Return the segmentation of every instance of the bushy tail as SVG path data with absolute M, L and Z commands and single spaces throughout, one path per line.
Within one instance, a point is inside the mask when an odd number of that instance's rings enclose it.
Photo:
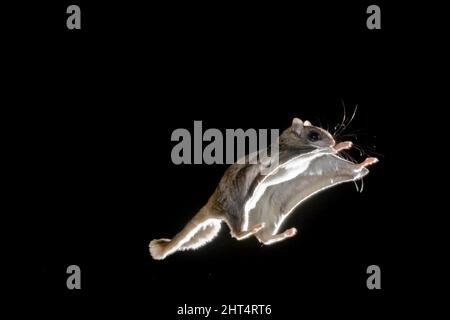
M 167 244 L 172 240 L 168 239 L 156 239 L 151 241 L 149 247 L 150 253 L 153 259 L 158 260 L 164 259 L 166 255 L 165 256 L 166 249 L 165 251 Z
M 205 206 L 199 211 L 177 235 L 172 239 L 156 239 L 151 241 L 149 247 L 151 256 L 156 260 L 161 260 L 173 253 L 179 250 L 197 249 L 210 241 L 217 235 L 220 229 L 221 220 L 213 216 Z
M 197 249 L 201 247 L 209 242 L 216 237 L 220 230 L 221 226 L 220 220 L 211 222 L 198 231 L 191 239 L 182 246 L 179 250 L 188 250 Z

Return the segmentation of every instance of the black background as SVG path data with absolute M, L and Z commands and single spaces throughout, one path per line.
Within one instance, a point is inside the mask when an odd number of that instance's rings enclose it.
M 24 7 L 17 25 L 26 37 L 15 38 L 15 44 L 21 46 L 17 71 L 9 82 L 25 89 L 15 95 L 17 125 L 11 136 L 20 140 L 17 146 L 17 184 L 26 197 L 17 201 L 16 214 L 26 221 L 21 231 L 32 238 L 33 255 L 24 254 L 33 267 L 33 297 L 38 310 L 57 317 L 125 314 L 161 319 L 176 318 L 177 307 L 185 304 L 218 307 L 222 304 L 272 304 L 272 319 L 307 315 L 361 317 L 401 314 L 412 309 L 424 280 L 419 275 L 424 260 L 413 223 L 424 225 L 410 204 L 424 193 L 413 186 L 425 174 L 416 171 L 412 182 L 410 174 L 421 155 L 412 158 L 409 150 L 422 142 L 422 136 L 409 137 L 410 130 L 424 118 L 413 109 L 424 102 L 417 79 L 428 59 L 417 50 L 429 39 L 411 20 L 409 8 L 378 2 L 382 11 L 382 30 L 366 29 L 366 4 L 277 5 L 273 3 L 169 4 L 165 6 L 103 2 L 74 1 L 82 10 L 82 30 L 66 30 L 66 7 L 73 2 L 55 2 Z M 215 241 L 197 251 L 178 253 L 161 262 L 150 259 L 147 243 L 154 238 L 172 237 L 211 196 L 227 165 L 173 165 L 170 160 L 172 130 L 182 127 L 193 131 L 193 120 L 202 120 L 205 128 L 287 128 L 294 116 L 333 128 L 343 117 L 343 103 L 349 115 L 358 104 L 358 111 L 347 132 L 359 131 L 351 139 L 380 160 L 365 180 L 364 192 L 356 193 L 354 184 L 343 185 L 315 196 L 286 221 L 284 227 L 297 227 L 299 235 L 277 245 L 263 247 L 254 239 L 236 242 L 224 227 Z M 73 263 L 82 269 L 82 290 L 66 289 L 66 268 Z M 366 268 L 373 263 L 382 267 L 382 290 L 368 290 Z M 351 154 L 361 161 L 368 155 Z

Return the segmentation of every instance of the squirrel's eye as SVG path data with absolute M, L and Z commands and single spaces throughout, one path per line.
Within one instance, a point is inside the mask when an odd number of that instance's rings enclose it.
M 321 137 L 319 132 L 315 131 L 310 131 L 312 132 L 309 132 L 307 137 L 308 139 L 309 140 L 313 142 L 320 140 Z

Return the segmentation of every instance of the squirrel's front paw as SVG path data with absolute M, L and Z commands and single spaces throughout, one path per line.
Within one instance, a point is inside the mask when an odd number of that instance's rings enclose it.
M 288 237 L 292 237 L 296 235 L 297 234 L 297 230 L 294 226 L 294 228 L 286 229 L 288 230 L 284 231 L 285 236 Z

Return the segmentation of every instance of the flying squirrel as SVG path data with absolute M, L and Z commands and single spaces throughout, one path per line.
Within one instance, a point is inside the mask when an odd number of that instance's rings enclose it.
M 244 163 L 235 163 L 226 170 L 216 189 L 207 202 L 182 230 L 171 239 L 156 239 L 151 241 L 149 247 L 151 256 L 158 261 L 178 251 L 196 249 L 211 241 L 219 232 L 223 221 L 227 224 L 233 237 L 239 240 L 254 236 L 264 245 L 269 245 L 294 236 L 298 233 L 296 228 L 290 228 L 280 232 L 280 228 L 285 219 L 306 199 L 319 192 L 341 183 L 360 180 L 369 173 L 367 167 L 377 162 L 377 158 L 369 157 L 360 163 L 354 163 L 343 158 L 339 153 L 352 147 L 352 142 L 348 141 L 336 143 L 332 135 L 322 128 L 314 126 L 309 122 L 294 118 L 290 127 L 283 131 L 278 140 L 278 152 L 274 155 L 265 152 L 266 158 L 254 164 Z M 278 161 L 273 165 L 273 156 L 278 156 Z

